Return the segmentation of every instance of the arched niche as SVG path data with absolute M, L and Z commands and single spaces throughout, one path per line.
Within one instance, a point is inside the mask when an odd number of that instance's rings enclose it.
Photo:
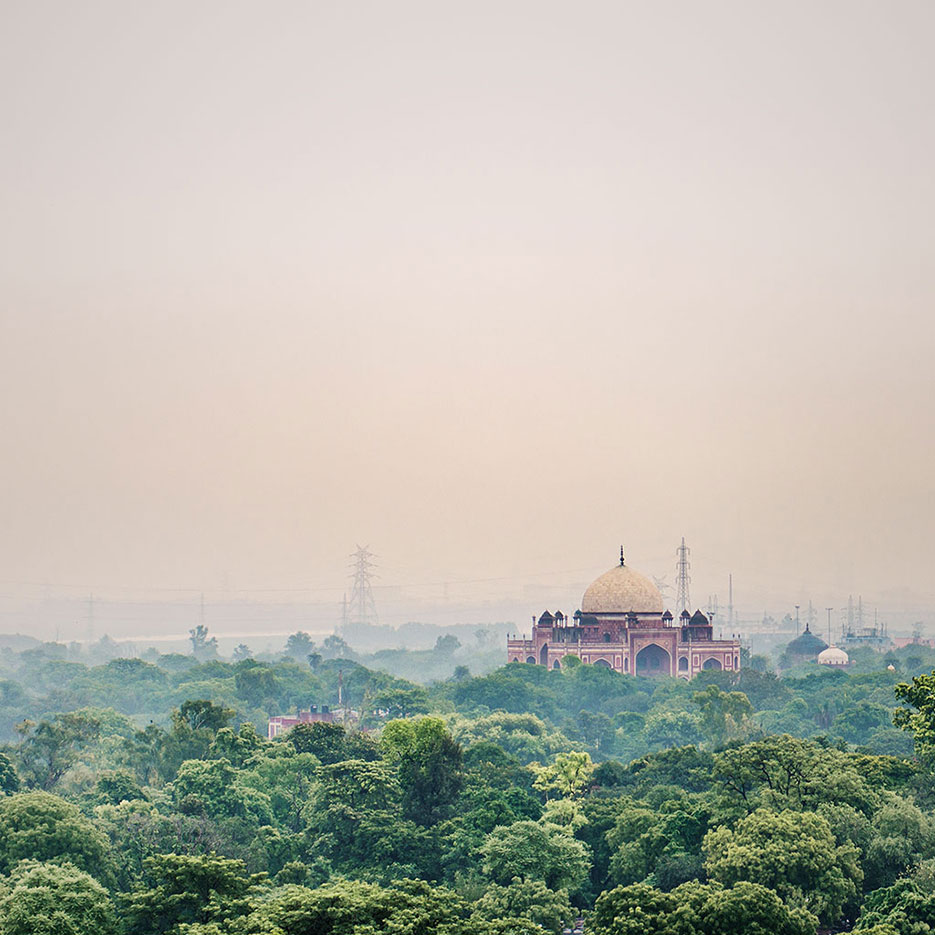
M 636 675 L 653 677 L 670 674 L 670 654 L 657 644 L 650 644 L 642 649 L 636 656 L 635 665 Z

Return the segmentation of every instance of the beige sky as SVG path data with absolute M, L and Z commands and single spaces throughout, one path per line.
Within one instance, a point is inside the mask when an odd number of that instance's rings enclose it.
M 135 588 L 218 586 L 224 575 L 243 588 L 341 587 L 346 555 L 358 541 L 381 554 L 384 583 L 515 576 L 518 587 L 544 569 L 578 581 L 609 566 L 622 539 L 636 567 L 670 577 L 679 536 L 694 546 L 699 592 L 725 591 L 730 570 L 750 603 L 773 597 L 840 604 L 851 590 L 880 600 L 908 589 L 933 600 L 935 210 L 935 7 L 927 2 L 675 3 L 305 3 L 6 3 L 0 25 L 0 316 L 0 594 L 25 581 Z

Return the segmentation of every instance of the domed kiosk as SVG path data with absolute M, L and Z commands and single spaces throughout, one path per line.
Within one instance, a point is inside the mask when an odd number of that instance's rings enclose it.
M 566 656 L 575 655 L 584 663 L 611 668 L 621 673 L 649 677 L 674 676 L 688 679 L 702 670 L 737 670 L 740 666 L 740 647 L 738 639 L 714 640 L 712 622 L 699 610 L 692 615 L 684 611 L 677 622 L 665 606 L 659 589 L 650 579 L 628 566 L 621 546 L 619 563 L 593 581 L 582 596 L 581 609 L 570 618 L 559 612 L 554 615 L 547 611 L 533 621 L 531 638 L 508 638 L 508 660 L 560 669 Z
M 849 666 L 849 658 L 848 653 L 838 647 L 832 645 L 819 653 L 817 657 L 817 663 L 820 665 L 838 668 L 843 668 Z
M 809 660 L 814 659 L 821 653 L 829 648 L 828 644 L 811 632 L 807 623 L 805 631 L 794 639 L 786 646 L 785 653 L 790 656 Z

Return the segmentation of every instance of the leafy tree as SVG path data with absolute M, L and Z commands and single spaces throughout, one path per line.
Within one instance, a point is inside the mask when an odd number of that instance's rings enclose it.
M 369 882 L 346 880 L 327 884 L 313 890 L 293 885 L 278 894 L 251 917 L 251 932 L 282 932 L 289 935 L 368 935 L 379 932 L 391 935 L 433 935 L 436 931 L 449 935 L 466 935 L 473 930 L 488 935 L 483 926 L 476 929 L 468 924 L 469 904 L 456 893 L 444 887 L 433 887 L 421 881 L 407 880 L 396 882 L 385 888 Z
M 457 719 L 452 722 L 452 735 L 465 747 L 480 742 L 494 743 L 526 764 L 536 761 L 541 762 L 548 760 L 557 753 L 571 750 L 574 746 L 569 739 L 535 715 L 498 712 L 469 720 Z
M 609 866 L 611 881 L 621 884 L 641 882 L 653 875 L 661 889 L 670 889 L 687 880 L 703 875 L 703 868 L 698 857 L 710 820 L 710 809 L 703 803 L 685 797 L 668 801 L 658 809 L 646 807 L 640 804 L 626 804 L 618 812 L 614 826 L 607 834 L 607 842 L 612 850 Z M 665 882 L 658 877 L 665 875 Z
M 268 799 L 274 822 L 281 829 L 297 834 L 305 829 L 308 815 L 313 805 L 312 796 L 316 773 L 321 762 L 311 753 L 293 753 L 289 755 L 265 756 L 256 757 L 249 763 L 249 768 L 240 773 L 236 781 L 243 786 L 251 788 Z
M 377 745 L 365 734 L 347 732 L 342 725 L 324 722 L 299 723 L 288 732 L 287 741 L 298 753 L 313 753 L 322 764 L 329 765 L 346 760 L 376 760 L 379 756 Z
M 865 778 L 868 766 L 851 756 L 808 741 L 781 734 L 723 751 L 715 756 L 713 773 L 718 786 L 736 803 L 751 811 L 764 802 L 778 808 L 813 808 L 823 801 L 849 804 L 868 815 L 878 804 L 878 797 Z
M 237 772 L 226 758 L 208 761 L 190 760 L 183 762 L 169 791 L 182 812 L 189 814 L 206 815 L 215 818 L 231 817 L 251 819 L 261 824 L 268 824 L 271 819 L 269 797 L 253 788 L 242 785 Z
M 722 889 L 713 884 L 706 887 L 710 894 L 700 908 L 700 931 L 711 935 L 718 935 L 725 932 L 741 932 L 745 935 L 813 935 L 816 929 L 816 918 L 803 908 L 792 908 L 785 904 L 775 892 L 760 884 L 751 882 L 739 882 L 729 889 Z M 673 891 L 677 898 L 693 884 L 686 884 Z
M 332 634 L 325 638 L 322 644 L 322 654 L 325 659 L 346 659 L 351 660 L 354 658 L 354 654 L 347 642 L 339 636 Z
M 935 894 L 924 891 L 915 881 L 903 879 L 888 887 L 876 890 L 868 895 L 853 931 L 864 933 L 882 931 L 885 926 L 896 935 L 916 935 L 935 931 Z
M 448 817 L 452 806 L 457 799 L 463 783 L 462 764 L 463 755 L 461 747 L 446 730 L 444 722 L 438 718 L 425 717 L 414 720 L 395 720 L 387 724 L 382 733 L 381 746 L 389 760 L 397 764 L 404 814 L 418 824 L 426 826 Z
M 78 711 L 70 713 L 56 715 L 50 720 L 43 720 L 36 724 L 27 720 L 16 728 L 23 739 L 17 751 L 21 773 L 28 785 L 45 790 L 51 790 L 77 761 L 81 752 L 100 735 L 100 721 L 88 713 Z
M 898 683 L 894 690 L 897 699 L 907 706 L 896 710 L 893 719 L 896 726 L 911 733 L 914 737 L 916 750 L 920 757 L 931 763 L 935 760 L 935 670 L 930 674 L 925 674 L 913 678 L 911 683 Z
M 438 637 L 435 644 L 434 651 L 446 655 L 450 655 L 460 648 L 461 644 L 457 637 L 451 634 L 446 634 Z
M 192 644 L 192 655 L 199 659 L 216 658 L 218 649 L 217 639 L 209 636 L 208 628 L 202 624 L 198 624 L 195 628 L 189 630 L 189 638 Z
M 578 713 L 576 720 L 579 733 L 587 743 L 600 753 L 606 753 L 611 751 L 615 741 L 615 729 L 613 721 L 605 714 L 583 710 Z
M 743 692 L 723 692 L 715 685 L 708 685 L 704 690 L 694 693 L 691 700 L 699 708 L 701 715 L 701 729 L 707 740 L 714 746 L 719 746 L 730 740 L 744 737 L 750 733 L 752 709 L 749 699 Z
M 243 723 L 236 735 L 231 728 L 226 727 L 219 729 L 208 751 L 208 757 L 228 759 L 236 768 L 242 768 L 247 761 L 258 754 L 263 750 L 265 742 L 257 733 L 253 723 Z
M 482 785 L 506 791 L 515 790 L 531 790 L 535 776 L 532 770 L 521 765 L 520 760 L 495 743 L 481 742 L 472 745 L 465 750 L 463 759 L 464 767 L 471 772 L 472 784 L 473 788 Z
M 232 655 L 233 660 L 236 664 L 252 658 L 253 654 L 249 647 L 245 643 L 240 643 L 235 648 Z
M 860 701 L 838 714 L 832 723 L 832 729 L 850 743 L 864 743 L 873 731 L 891 724 L 892 713 L 890 708 L 886 706 L 867 701 Z
M 0 679 L 0 708 L 25 708 L 29 702 L 29 696 L 19 683 L 10 679 Z
M 691 712 L 684 710 L 672 710 L 665 709 L 653 711 L 647 716 L 643 732 L 646 743 L 655 747 L 678 747 L 700 742 L 702 736 L 700 719 Z
M 219 730 L 228 726 L 235 713 L 233 710 L 204 699 L 185 701 L 177 711 L 173 711 L 171 716 L 174 751 L 182 759 L 194 759 L 206 756 Z
M 816 919 L 801 908 L 788 908 L 773 890 L 754 883 L 740 883 L 728 889 L 716 884 L 687 883 L 667 894 L 643 883 L 618 887 L 602 895 L 597 901 L 591 927 L 596 935 L 723 935 L 737 933 L 745 935 L 815 935 Z
M 826 924 L 834 923 L 855 906 L 858 886 L 863 878 L 856 847 L 849 843 L 837 845 L 827 821 L 818 814 L 788 811 L 776 812 L 766 809 L 759 809 L 738 822 L 734 829 L 722 826 L 708 833 L 704 840 L 705 866 L 710 877 L 729 886 L 743 880 L 761 883 L 773 889 L 788 903 L 804 906 Z
M 915 804 L 901 797 L 890 794 L 873 814 L 869 824 L 869 834 L 866 842 L 859 839 L 854 842 L 863 845 L 863 868 L 867 878 L 865 882 L 869 890 L 892 884 L 915 865 L 935 854 L 935 829 L 931 818 L 923 813 Z
M 120 761 L 135 771 L 140 781 L 149 784 L 158 784 L 172 777 L 183 758 L 177 735 L 171 734 L 155 724 L 150 724 L 143 730 L 135 732 L 132 736 L 124 741 L 120 754 Z
M 271 667 L 249 660 L 240 664 L 235 675 L 235 682 L 237 697 L 243 700 L 252 707 L 270 707 L 281 692 L 281 684 Z
M 502 919 L 517 918 L 524 919 L 546 931 L 559 935 L 567 924 L 573 921 L 576 913 L 572 910 L 566 890 L 553 891 L 537 880 L 523 882 L 516 878 L 508 886 L 490 885 L 475 905 L 473 918 L 490 922 L 495 922 Z
M 711 776 L 716 760 L 713 754 L 692 746 L 659 751 L 632 761 L 624 770 L 624 776 L 618 778 L 618 786 L 632 790 L 636 794 L 646 796 L 659 786 L 676 786 L 683 790 L 691 792 L 701 792 L 709 790 Z
M 193 701 L 185 701 L 177 712 L 173 712 L 172 716 L 173 726 L 177 733 L 194 732 L 205 730 L 209 731 L 213 734 L 222 728 L 227 727 L 235 712 L 207 700 L 202 699 Z
M 589 853 L 586 845 L 558 826 L 530 821 L 519 821 L 507 826 L 496 827 L 488 836 L 480 849 L 483 860 L 482 870 L 494 882 L 503 886 L 509 885 L 515 877 L 522 881 L 540 881 L 551 890 L 565 889 L 574 890 L 584 882 L 589 870 Z
M 427 713 L 429 709 L 427 691 L 418 685 L 409 687 L 391 687 L 377 693 L 373 698 L 369 707 L 381 717 L 388 719 L 407 718 Z
M 670 921 L 677 906 L 674 894 L 664 893 L 644 883 L 627 886 L 620 886 L 602 895 L 597 901 L 592 922 L 595 935 L 668 935 L 675 932 Z M 690 932 L 695 935 L 695 930 L 691 927 Z
M 0 798 L 0 873 L 8 873 L 20 860 L 33 859 L 41 861 L 66 860 L 100 880 L 106 881 L 110 873 L 110 857 L 107 841 L 93 823 L 82 814 L 76 806 L 53 794 L 35 791 Z
M 315 645 L 309 634 L 303 631 L 299 631 L 289 636 L 287 640 L 284 651 L 286 655 L 298 661 L 305 661 L 310 653 L 315 649 Z
M 18 791 L 20 784 L 19 778 L 12 762 L 6 754 L 0 751 L 0 794 L 9 794 Z
M 318 771 L 318 778 L 320 783 L 318 801 L 319 807 L 326 809 L 335 806 L 356 810 L 380 810 L 392 807 L 398 801 L 399 785 L 390 768 L 386 764 L 368 762 L 360 760 L 348 760 L 320 767 Z
M 111 935 L 117 931 L 112 903 L 106 889 L 91 876 L 68 862 L 52 864 L 29 860 L 20 863 L 11 875 L 8 892 L 0 899 L 0 930 L 6 935 Z
M 164 854 L 145 860 L 145 878 L 124 903 L 125 935 L 163 935 L 187 923 L 224 923 L 244 915 L 252 908 L 250 898 L 263 876 L 249 876 L 243 862 L 212 855 L 192 855 Z
M 563 797 L 573 797 L 581 795 L 589 784 L 593 770 L 592 758 L 585 752 L 558 753 L 552 763 L 544 767 L 533 767 L 536 774 L 534 787 L 547 795 L 554 794 Z
M 121 769 L 101 772 L 96 780 L 94 790 L 96 802 L 100 804 L 111 804 L 116 805 L 123 801 L 128 801 L 146 798 L 135 776 L 131 771 Z
M 361 872 L 360 868 L 369 868 L 382 879 L 419 875 L 427 862 L 438 862 L 437 848 L 431 847 L 431 835 L 403 818 L 400 812 L 401 792 L 394 768 L 388 764 L 351 760 L 320 767 L 314 807 L 309 813 L 308 851 L 326 856 L 338 870 Z

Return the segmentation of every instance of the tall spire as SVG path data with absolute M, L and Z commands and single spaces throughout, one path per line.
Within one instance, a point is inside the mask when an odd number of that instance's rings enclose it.
M 624 548 L 622 544 L 620 547 L 620 566 L 624 566 L 625 564 Z

